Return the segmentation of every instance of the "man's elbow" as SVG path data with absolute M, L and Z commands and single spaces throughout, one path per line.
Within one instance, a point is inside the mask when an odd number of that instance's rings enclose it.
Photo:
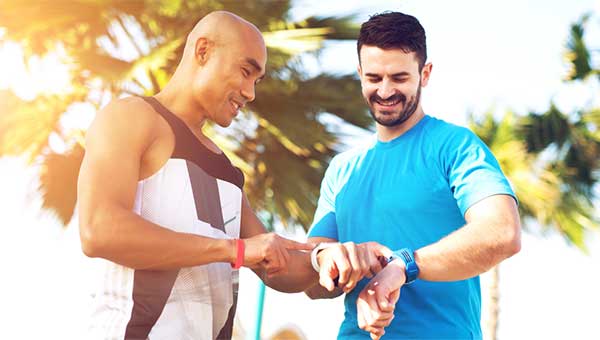
M 104 252 L 105 244 L 102 228 L 104 224 L 101 217 L 97 214 L 93 214 L 97 216 L 90 216 L 86 218 L 80 216 L 79 230 L 80 234 L 81 247 L 83 252 L 86 256 L 94 258 L 97 257 L 101 257 Z
M 93 226 L 86 223 L 80 223 L 80 232 L 81 248 L 84 254 L 89 257 L 99 257 L 100 251 L 101 248 Z
M 508 232 L 505 239 L 503 243 L 504 247 L 505 258 L 508 258 L 518 253 L 521 249 L 521 226 L 519 221 L 515 221 L 510 227 L 510 232 Z
M 319 295 L 314 293 L 311 289 L 308 289 L 304 291 L 305 295 L 311 299 L 311 300 L 315 300 L 320 298 L 320 296 Z
M 304 290 L 304 293 L 312 300 L 318 299 L 322 298 L 321 294 L 319 294 L 320 289 L 318 288 L 320 287 L 319 284 L 316 284 Z
M 340 289 L 337 289 L 332 292 L 327 291 L 326 289 L 322 287 L 318 284 L 317 284 L 303 291 L 311 300 L 324 299 L 330 299 L 335 298 L 341 295 L 344 292 Z

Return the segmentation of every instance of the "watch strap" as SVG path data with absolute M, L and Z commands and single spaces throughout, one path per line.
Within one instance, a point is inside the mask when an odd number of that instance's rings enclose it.
M 405 284 L 409 284 L 415 281 L 418 277 L 419 273 L 419 269 L 417 264 L 415 260 L 413 251 L 407 248 L 404 248 L 393 252 L 393 255 L 390 257 L 388 262 L 398 259 L 403 261 L 405 265 L 405 272 L 406 280 Z

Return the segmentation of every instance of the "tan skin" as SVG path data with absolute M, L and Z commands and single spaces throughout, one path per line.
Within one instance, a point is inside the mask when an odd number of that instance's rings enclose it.
M 138 182 L 157 172 L 169 159 L 175 145 L 175 137 L 168 123 L 140 98 L 126 98 L 113 101 L 99 112 L 86 136 L 86 152 L 79 176 L 78 187 L 80 234 L 83 252 L 90 257 L 101 257 L 134 269 L 163 270 L 201 265 L 216 262 L 234 262 L 237 254 L 235 241 L 177 232 L 148 221 L 132 212 Z M 203 19 L 189 35 L 183 57 L 178 69 L 168 84 L 155 98 L 183 120 L 205 146 L 215 153 L 223 152 L 202 133 L 202 127 L 208 119 L 222 126 L 228 126 L 241 107 L 254 99 L 255 84 L 264 76 L 266 49 L 262 37 L 256 28 L 242 19 L 227 12 L 214 12 Z M 251 267 L 270 287 L 287 292 L 301 291 L 318 279 L 310 264 L 308 251 L 314 245 L 295 242 L 267 232 L 243 195 L 240 237 L 245 240 L 244 266 Z

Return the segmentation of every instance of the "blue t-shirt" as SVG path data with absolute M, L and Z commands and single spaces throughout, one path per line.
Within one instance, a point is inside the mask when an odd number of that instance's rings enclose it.
M 436 242 L 465 224 L 464 213 L 475 203 L 487 197 L 498 194 L 515 196 L 496 159 L 482 141 L 469 130 L 426 115 L 413 128 L 388 143 L 372 139 L 367 145 L 339 154 L 331 161 L 324 178 L 313 224 L 308 237 L 328 237 L 343 242 L 352 241 L 356 243 L 375 241 L 395 250 L 406 247 L 415 250 Z M 393 339 L 408 338 L 459 338 L 464 339 L 481 338 L 480 319 L 481 300 L 479 276 L 466 280 L 451 282 L 434 282 L 419 280 L 410 285 L 403 286 L 392 323 L 386 329 L 386 336 Z M 345 317 L 338 335 L 340 339 L 370 339 L 369 334 L 357 327 L 356 298 L 369 279 L 364 278 L 345 298 Z

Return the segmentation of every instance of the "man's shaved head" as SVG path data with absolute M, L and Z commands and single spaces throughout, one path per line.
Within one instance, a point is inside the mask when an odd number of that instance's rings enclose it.
M 237 15 L 223 11 L 215 11 L 202 18 L 188 35 L 181 61 L 173 77 L 167 86 L 180 96 L 188 97 L 191 106 L 197 111 L 201 112 L 203 117 L 211 120 L 222 126 L 228 126 L 239 110 L 248 102 L 254 100 L 256 83 L 262 79 L 265 73 L 267 55 L 266 46 L 261 33 L 257 27 Z
M 255 41 L 261 45 L 265 50 L 264 40 L 261 33 L 256 26 L 242 18 L 232 13 L 224 11 L 216 11 L 208 14 L 199 21 L 188 35 L 184 51 L 184 56 L 181 62 L 186 62 L 185 58 L 189 56 L 193 56 L 198 39 L 203 38 L 207 40 L 212 45 L 219 48 L 228 48 L 239 44 L 244 41 Z

